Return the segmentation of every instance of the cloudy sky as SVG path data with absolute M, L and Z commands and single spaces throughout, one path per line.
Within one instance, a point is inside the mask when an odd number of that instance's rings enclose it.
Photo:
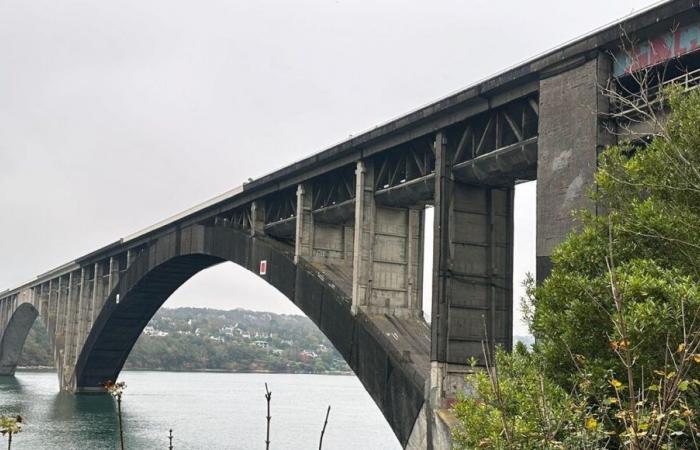
M 13 287 L 32 277 L 267 172 L 325 148 L 338 141 L 432 101 L 574 37 L 653 3 L 647 0 L 532 1 L 438 0 L 434 1 L 398 0 L 350 1 L 346 0 L 146 1 L 0 0 L 0 289 Z M 296 308 L 260 280 L 229 263 L 199 274 L 168 300 L 167 306 L 193 305 L 294 312 Z M 534 267 L 534 185 L 518 191 L 516 278 Z

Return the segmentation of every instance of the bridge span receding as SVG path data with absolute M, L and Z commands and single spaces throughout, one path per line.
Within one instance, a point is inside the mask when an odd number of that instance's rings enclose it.
M 178 287 L 200 271 L 226 260 L 241 265 L 275 287 L 314 321 L 339 350 L 377 404 L 404 448 L 447 448 L 449 444 L 449 405 L 463 386 L 470 358 L 482 361 L 482 346 L 512 346 L 513 191 L 518 182 L 537 179 L 537 279 L 547 275 L 552 250 L 573 227 L 571 210 L 596 208 L 585 194 L 591 184 L 600 150 L 618 139 L 609 130 L 614 107 L 600 88 L 623 83 L 631 71 L 672 60 L 689 70 L 699 69 L 698 40 L 687 37 L 700 29 L 698 1 L 674 0 L 655 6 L 560 47 L 452 95 L 237 188 L 200 205 L 43 274 L 21 286 L 0 293 L 0 375 L 13 375 L 29 328 L 38 316 L 47 329 L 62 391 L 95 393 L 105 379 L 116 379 L 134 343 L 154 313 Z M 621 31 L 655 45 L 671 30 L 687 30 L 665 59 L 647 54 L 646 65 L 627 61 L 617 65 Z M 430 280 L 423 280 L 423 241 L 433 242 L 433 272 Z M 423 287 L 432 290 L 432 317 L 428 324 L 422 314 Z M 426 237 L 424 212 L 427 205 L 435 207 L 433 234 Z

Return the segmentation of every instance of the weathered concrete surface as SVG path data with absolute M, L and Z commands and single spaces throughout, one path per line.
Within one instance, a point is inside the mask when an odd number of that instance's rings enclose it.
M 608 102 L 601 92 L 608 79 L 610 63 L 608 59 L 600 55 L 575 67 L 541 80 L 539 107 L 540 117 L 537 174 L 537 277 L 540 281 L 547 276 L 551 268 L 550 257 L 555 246 L 562 242 L 575 225 L 572 212 L 585 209 L 595 212 L 595 204 L 587 194 L 592 185 L 599 152 L 613 142 L 612 136 L 602 127 L 601 114 L 608 112 Z
M 434 450 L 448 449 L 452 447 L 451 431 L 455 424 L 455 417 L 450 411 L 445 409 L 435 410 L 430 409 L 428 404 L 424 404 L 417 419 L 413 430 L 405 447 L 408 450 L 423 450 L 427 448 Z
M 439 133 L 435 143 L 436 171 L 433 276 L 433 313 L 430 400 L 435 411 L 444 407 L 462 390 L 470 359 L 483 360 L 485 344 L 492 349 L 498 344 L 510 349 L 512 342 L 512 265 L 513 187 L 469 186 L 455 178 L 451 169 L 456 143 L 450 142 L 447 136 Z
M 197 272 L 223 261 L 231 261 L 256 273 L 260 260 L 268 260 L 268 273 L 262 277 L 292 301 L 318 325 L 348 362 L 377 404 L 401 442 L 406 442 L 423 403 L 423 394 L 428 362 L 429 328 L 424 321 L 408 318 L 398 318 L 385 315 L 367 315 L 360 310 L 354 317 L 350 311 L 350 295 L 328 277 L 303 260 L 294 265 L 292 249 L 264 237 L 252 237 L 235 229 L 194 226 L 159 240 L 139 256 L 120 279 L 118 285 L 107 298 L 91 329 L 76 365 L 72 389 L 76 391 L 96 391 L 104 380 L 116 379 L 134 343 L 152 316 L 171 293 Z

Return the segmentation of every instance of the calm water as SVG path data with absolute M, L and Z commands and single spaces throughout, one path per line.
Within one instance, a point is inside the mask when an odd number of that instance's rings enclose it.
M 397 450 L 401 448 L 377 407 L 356 378 L 348 376 L 146 372 L 124 371 L 119 379 L 128 382 L 123 404 L 127 449 L 168 449 L 168 428 L 174 429 L 174 449 L 264 449 L 266 406 L 264 396 L 264 382 L 268 383 L 272 394 L 271 449 L 316 449 L 327 405 L 332 406 L 323 449 L 334 450 Z M 57 393 L 56 373 L 19 371 L 14 378 L 0 378 L 0 414 L 19 413 L 26 418 L 25 430 L 13 440 L 13 449 L 117 449 L 118 441 L 115 402 L 107 396 L 71 396 Z M 0 438 L 0 447 L 5 444 L 5 439 Z

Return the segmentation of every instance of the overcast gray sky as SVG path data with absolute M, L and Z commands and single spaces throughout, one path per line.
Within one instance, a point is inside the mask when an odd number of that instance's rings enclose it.
M 0 0 L 0 289 L 12 286 L 238 185 L 415 108 L 649 4 L 648 0 L 529 1 L 441 0 L 430 1 L 398 0 L 349 1 L 345 0 L 143 1 Z M 169 300 L 167 306 L 197 305 L 224 308 L 240 307 L 294 313 L 295 307 L 265 283 L 231 263 L 199 274 Z M 534 267 L 534 191 L 531 186 L 518 193 L 516 278 Z

